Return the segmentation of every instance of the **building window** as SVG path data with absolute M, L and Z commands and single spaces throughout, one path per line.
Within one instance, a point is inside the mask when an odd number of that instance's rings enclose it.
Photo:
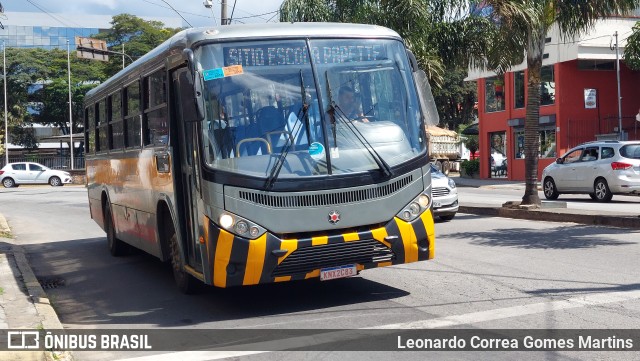
M 485 78 L 485 111 L 489 112 L 504 111 L 504 76 Z
M 556 140 L 555 127 L 541 127 L 539 131 L 539 158 L 556 158 Z M 515 145 L 514 143 L 515 158 L 524 158 L 524 147 L 525 141 L 524 132 L 524 128 L 516 128 L 514 133 Z
M 519 109 L 525 107 L 525 75 L 524 71 L 519 71 L 514 73 L 514 108 Z
M 541 67 L 541 74 L 540 97 L 540 105 L 551 105 L 555 103 L 555 88 L 554 73 L 554 69 L 553 65 L 549 66 Z

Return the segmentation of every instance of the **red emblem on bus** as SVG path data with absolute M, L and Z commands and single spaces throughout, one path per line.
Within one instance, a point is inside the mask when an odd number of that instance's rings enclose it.
M 335 224 L 339 222 L 340 220 L 340 213 L 334 210 L 329 213 L 328 219 L 331 224 Z

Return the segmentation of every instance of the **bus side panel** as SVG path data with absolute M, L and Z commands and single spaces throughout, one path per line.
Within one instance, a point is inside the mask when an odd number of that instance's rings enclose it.
M 109 159 L 97 159 L 89 161 L 87 167 L 87 182 L 89 190 L 90 205 L 94 219 L 104 230 L 101 200 L 102 190 L 106 189 L 113 214 L 117 237 L 125 242 L 143 250 L 157 257 L 161 257 L 161 247 L 156 230 L 157 226 L 156 208 L 159 200 L 166 196 L 173 197 L 173 180 L 171 172 L 162 173 L 158 172 L 155 161 L 155 148 L 146 148 L 140 151 L 136 150 L 115 154 Z

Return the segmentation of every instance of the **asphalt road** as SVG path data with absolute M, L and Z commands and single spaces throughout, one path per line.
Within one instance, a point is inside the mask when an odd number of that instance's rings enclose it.
M 559 223 L 547 223 L 459 214 L 453 221 L 436 224 L 436 260 L 365 271 L 358 277 L 327 282 L 313 281 L 221 290 L 204 286 L 198 295 L 182 296 L 174 286 L 170 269 L 152 257 L 140 253 L 115 259 L 108 254 L 104 232 L 90 219 L 84 187 L 43 187 L 0 188 L 0 212 L 7 218 L 18 243 L 24 245 L 36 276 L 59 286 L 46 290 L 65 328 L 166 328 L 171 327 L 206 329 L 233 328 L 249 329 L 316 328 L 342 329 L 391 327 L 397 329 L 463 328 L 548 329 L 638 328 L 640 324 L 640 274 L 636 271 L 640 252 L 640 231 Z M 428 355 L 421 352 L 406 353 L 278 352 L 252 354 L 242 353 L 174 353 L 148 354 L 137 352 L 76 352 L 78 360 L 107 360 L 125 358 L 164 360 L 185 359 L 204 360 L 243 355 L 243 359 L 294 359 L 307 358 L 336 360 L 351 359 L 423 359 Z M 563 352 L 430 352 L 428 356 L 437 359 L 607 359 L 632 360 L 638 355 L 630 352 Z

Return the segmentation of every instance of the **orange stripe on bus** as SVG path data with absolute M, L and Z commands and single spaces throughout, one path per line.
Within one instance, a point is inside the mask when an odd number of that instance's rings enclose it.
M 291 280 L 291 276 L 281 276 L 279 277 L 275 277 L 274 282 L 284 282 L 289 281 Z
M 305 279 L 313 278 L 321 276 L 320 275 L 320 270 L 319 269 L 309 272 L 305 275 Z
M 267 234 L 264 234 L 257 239 L 249 241 L 249 247 L 245 272 L 243 281 L 243 285 L 253 285 L 258 284 L 263 270 L 266 251 L 266 244 Z
M 385 228 L 379 228 L 371 231 L 374 239 L 384 244 L 389 248 L 391 248 L 391 244 L 387 241 L 386 242 L 385 237 L 387 237 L 387 232 Z
M 429 245 L 429 250 L 428 259 L 433 259 L 435 256 L 435 229 L 433 217 L 431 212 L 424 212 L 421 216 L 422 221 L 424 225 L 427 234 Z
M 294 251 L 297 249 L 297 245 L 298 241 L 297 239 L 292 239 L 290 240 L 281 240 L 281 244 L 280 249 L 289 251 L 284 255 L 278 258 L 278 265 L 289 255 Z
M 220 287 L 226 287 L 227 273 L 227 269 L 230 259 L 231 251 L 234 238 L 233 234 L 221 229 L 217 242 L 215 253 L 214 266 L 214 285 Z
M 396 217 L 394 219 L 399 230 L 401 235 L 404 248 L 405 258 L 403 263 L 418 262 L 418 250 L 417 239 L 415 233 L 411 224 L 400 219 Z
M 343 234 L 343 235 L 345 242 L 347 242 L 359 240 L 359 236 L 357 232 L 356 234 L 355 232 L 353 233 L 349 233 Z
M 329 244 L 328 243 L 328 236 L 319 236 L 317 237 L 312 237 L 312 246 L 323 245 Z

